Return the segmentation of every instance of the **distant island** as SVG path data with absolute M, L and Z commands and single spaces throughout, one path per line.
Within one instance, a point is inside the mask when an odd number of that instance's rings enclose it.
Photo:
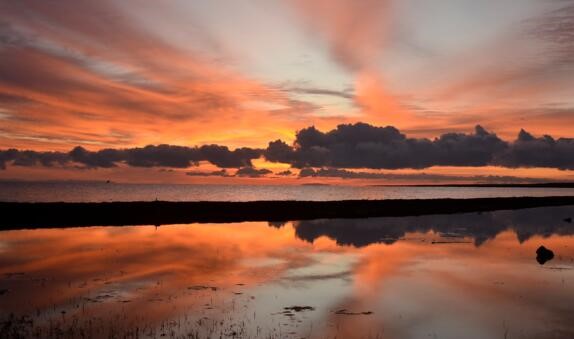
M 391 184 L 383 184 L 369 185 L 375 187 L 474 187 L 497 188 L 506 188 L 514 187 L 521 188 L 519 187 L 530 188 L 574 188 L 574 182 L 547 182 L 545 183 L 491 183 L 459 184 L 421 184 L 407 185 L 403 184 L 399 185 Z

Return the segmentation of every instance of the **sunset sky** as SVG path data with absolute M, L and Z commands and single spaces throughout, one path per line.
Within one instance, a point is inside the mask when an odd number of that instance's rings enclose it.
M 574 113 L 574 0 L 246 0 L 240 1 L 160 0 L 0 0 L 0 180 L 110 180 L 123 182 L 224 183 L 293 184 L 314 182 L 351 184 L 465 182 L 524 182 L 574 179 Z

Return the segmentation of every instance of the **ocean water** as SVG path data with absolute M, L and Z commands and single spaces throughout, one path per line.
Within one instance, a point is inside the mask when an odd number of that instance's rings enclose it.
M 164 338 L 442 338 L 574 338 L 574 224 L 566 219 L 574 215 L 574 206 L 479 213 L 393 218 L 294 221 L 282 223 L 253 222 L 243 223 L 152 226 L 98 227 L 6 231 L 0 232 L 0 324 L 3 337 Z M 553 251 L 555 257 L 542 264 L 537 261 L 536 249 L 542 245 Z
M 0 201 L 33 202 L 93 202 L 116 201 L 150 201 L 154 200 L 175 201 L 244 201 L 267 200 L 295 200 L 318 201 L 362 199 L 417 199 L 462 198 L 511 197 L 526 196 L 574 196 L 574 188 L 540 188 L 518 187 L 502 188 L 480 187 L 410 187 L 354 186 L 304 185 L 277 186 L 273 185 L 185 185 L 163 184 L 136 184 L 56 182 L 0 182 Z

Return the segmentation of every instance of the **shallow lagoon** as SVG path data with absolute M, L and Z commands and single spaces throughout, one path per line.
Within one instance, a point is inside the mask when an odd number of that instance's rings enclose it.
M 0 324 L 3 336 L 78 337 L 127 337 L 347 338 L 574 338 L 574 225 L 564 220 L 574 215 L 574 207 L 554 207 L 511 211 L 417 217 L 296 221 L 283 223 L 194 224 L 190 225 L 103 227 L 8 231 L 0 233 Z M 543 265 L 537 264 L 535 251 L 541 244 L 554 251 L 555 258 Z

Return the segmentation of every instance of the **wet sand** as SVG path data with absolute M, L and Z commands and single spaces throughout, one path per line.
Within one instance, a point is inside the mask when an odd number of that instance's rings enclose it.
M 242 202 L 168 202 L 164 201 L 146 202 L 66 203 L 0 203 L 0 230 L 32 228 L 94 226 L 153 225 L 193 223 L 210 223 L 256 221 L 278 221 L 343 218 L 391 217 L 462 213 L 520 209 L 538 207 L 574 205 L 574 196 L 562 197 L 527 197 L 505 198 L 403 200 L 357 200 L 335 201 L 264 201 Z

